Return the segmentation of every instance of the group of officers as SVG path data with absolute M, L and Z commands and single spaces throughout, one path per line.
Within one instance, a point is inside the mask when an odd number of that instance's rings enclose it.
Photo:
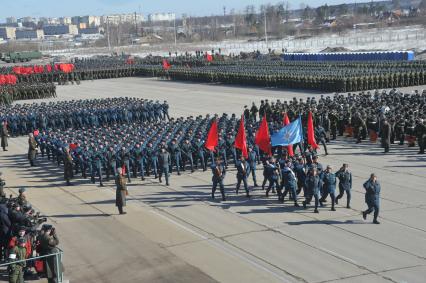
M 46 277 L 49 283 L 58 282 L 57 265 L 61 261 L 56 261 L 55 256 L 49 256 L 58 253 L 57 245 L 59 244 L 59 238 L 53 226 L 49 224 L 43 224 L 47 219 L 40 216 L 40 213 L 34 211 L 25 194 L 25 188 L 20 188 L 18 197 L 7 197 L 4 191 L 6 184 L 0 171 L 0 260 L 9 263 L 8 267 L 9 283 L 24 283 L 24 279 L 32 279 L 42 277 Z M 35 256 L 48 256 L 38 260 L 30 260 Z

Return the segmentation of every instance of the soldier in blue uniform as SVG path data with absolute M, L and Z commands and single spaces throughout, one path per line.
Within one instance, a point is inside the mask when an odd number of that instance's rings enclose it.
M 223 181 L 226 175 L 226 169 L 224 165 L 221 161 L 219 157 L 216 160 L 211 166 L 213 176 L 212 177 L 212 184 L 213 182 L 212 189 L 212 198 L 215 199 L 215 192 L 217 188 L 218 184 L 222 196 L 222 200 L 225 201 L 226 200 L 225 193 L 224 185 Z
M 293 165 L 289 159 L 284 165 L 284 166 L 281 171 L 282 177 L 283 182 L 282 183 L 283 188 L 284 186 L 284 191 L 281 197 L 280 196 L 280 201 L 283 202 L 287 193 L 291 193 L 293 197 L 295 207 L 299 207 L 299 205 L 297 201 L 297 194 L 296 190 L 297 186 L 296 175 L 292 169 L 291 166 Z
M 236 165 L 237 171 L 237 177 L 236 194 L 238 195 L 239 190 L 241 183 L 242 181 L 246 192 L 246 197 L 250 198 L 249 190 L 248 186 L 247 181 L 248 172 L 250 172 L 250 168 L 249 164 L 245 159 L 243 155 L 242 154 L 239 160 L 238 160 Z
M 161 184 L 162 180 L 162 176 L 164 175 L 166 181 L 166 185 L 169 186 L 169 168 L 171 163 L 170 154 L 166 151 L 165 147 L 162 147 L 159 156 L 159 163 L 160 167 L 159 176 L 159 181 Z
M 336 176 L 332 171 L 332 166 L 328 165 L 325 172 L 323 174 L 321 179 L 322 179 L 324 190 L 325 191 L 330 195 L 331 199 L 331 211 L 335 211 L 335 200 L 336 180 Z M 324 196 L 318 201 L 321 203 L 321 207 L 325 199 Z
M 303 205 L 306 210 L 307 203 L 311 203 L 310 202 L 314 196 L 315 202 L 315 208 L 314 212 L 319 214 L 318 207 L 320 194 L 321 180 L 319 176 L 316 168 L 310 168 L 309 171 L 305 181 L 305 201 L 303 201 Z
M 254 148 L 250 146 L 248 152 L 248 159 L 250 170 L 248 173 L 248 178 L 251 173 L 254 184 L 254 187 L 258 187 L 258 185 L 256 179 L 256 168 L 258 157 L 258 156 L 255 150 L 252 149 Z
M 380 203 L 380 194 L 381 188 L 380 184 L 377 180 L 377 176 L 373 173 L 370 177 L 363 185 L 366 191 L 365 196 L 365 201 L 368 207 L 367 211 L 362 211 L 363 219 L 366 220 L 368 214 L 369 214 L 374 211 L 374 215 L 373 222 L 375 224 L 380 224 L 380 223 L 377 219 L 379 215 Z
M 350 208 L 351 195 L 352 183 L 352 175 L 350 171 L 348 169 L 348 164 L 344 163 L 342 167 L 336 174 L 336 176 L 339 180 L 339 194 L 336 198 L 336 199 L 335 203 L 338 204 L 338 200 L 343 197 L 343 195 L 346 191 L 347 203 L 346 208 Z

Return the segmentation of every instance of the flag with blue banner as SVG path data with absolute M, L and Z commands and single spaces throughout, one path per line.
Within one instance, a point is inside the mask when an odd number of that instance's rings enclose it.
M 298 143 L 303 141 L 303 131 L 301 117 L 299 117 L 299 118 L 286 126 L 271 136 L 271 142 L 272 146 L 286 146 Z

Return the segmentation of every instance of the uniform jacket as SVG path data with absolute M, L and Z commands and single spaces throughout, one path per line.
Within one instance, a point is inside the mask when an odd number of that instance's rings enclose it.
M 350 190 L 352 187 L 352 176 L 351 172 L 347 171 L 338 171 L 336 174 L 336 176 L 339 180 L 339 188 L 343 190 Z
M 325 190 L 329 192 L 330 193 L 334 193 L 336 189 L 336 175 L 333 173 L 331 173 L 325 172 L 322 177 L 322 182 L 323 180 Z
M 374 204 L 378 205 L 379 203 L 381 187 L 379 182 L 377 180 L 374 184 L 369 178 L 368 182 L 367 180 L 363 185 L 366 191 L 365 198 L 365 202 L 369 205 L 374 205 Z

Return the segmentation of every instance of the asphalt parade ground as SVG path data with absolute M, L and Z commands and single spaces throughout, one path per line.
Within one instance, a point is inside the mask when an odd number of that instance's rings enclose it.
M 42 212 L 56 228 L 64 254 L 65 276 L 70 282 L 257 282 L 395 282 L 424 283 L 426 275 L 426 155 L 417 155 L 418 148 L 392 145 L 390 154 L 384 155 L 379 145 L 367 142 L 356 145 L 352 140 L 342 138 L 329 144 L 329 156 L 324 156 L 321 150 L 319 161 L 324 165 L 332 165 L 336 171 L 344 163 L 348 162 L 354 178 L 351 209 L 346 209 L 346 197 L 341 199 L 334 212 L 330 210 L 330 199 L 316 215 L 312 209 L 295 208 L 289 200 L 279 205 L 275 194 L 267 198 L 261 188 L 252 188 L 254 197 L 249 200 L 243 194 L 235 195 L 236 173 L 232 165 L 225 179 L 227 202 L 211 200 L 211 171 L 184 172 L 181 176 L 171 175 L 170 187 L 160 183 L 151 176 L 144 181 L 134 179 L 128 184 L 129 194 L 125 215 L 119 215 L 115 205 L 115 184 L 110 180 L 103 189 L 89 180 L 73 179 L 74 186 L 66 187 L 63 178 L 63 170 L 45 158 L 38 157 L 37 167 L 30 167 L 27 158 L 27 138 L 9 139 L 9 152 L 0 152 L 0 167 L 7 184 L 6 192 L 16 194 L 20 187 L 27 188 L 27 197 L 35 209 Z M 263 99 L 282 100 L 312 96 L 320 97 L 320 93 L 201 84 L 172 82 L 149 78 L 125 78 L 83 82 L 78 86 L 58 86 L 58 98 L 63 100 L 100 98 L 118 96 L 133 96 L 169 102 L 171 115 L 175 117 L 205 114 L 225 113 L 241 115 L 244 106 Z M 363 184 L 374 171 L 382 185 L 380 225 L 373 225 L 371 214 L 365 222 L 360 213 L 365 209 Z M 257 175 L 259 182 L 263 181 L 262 170 L 259 165 Z M 250 176 L 249 185 L 254 185 Z

